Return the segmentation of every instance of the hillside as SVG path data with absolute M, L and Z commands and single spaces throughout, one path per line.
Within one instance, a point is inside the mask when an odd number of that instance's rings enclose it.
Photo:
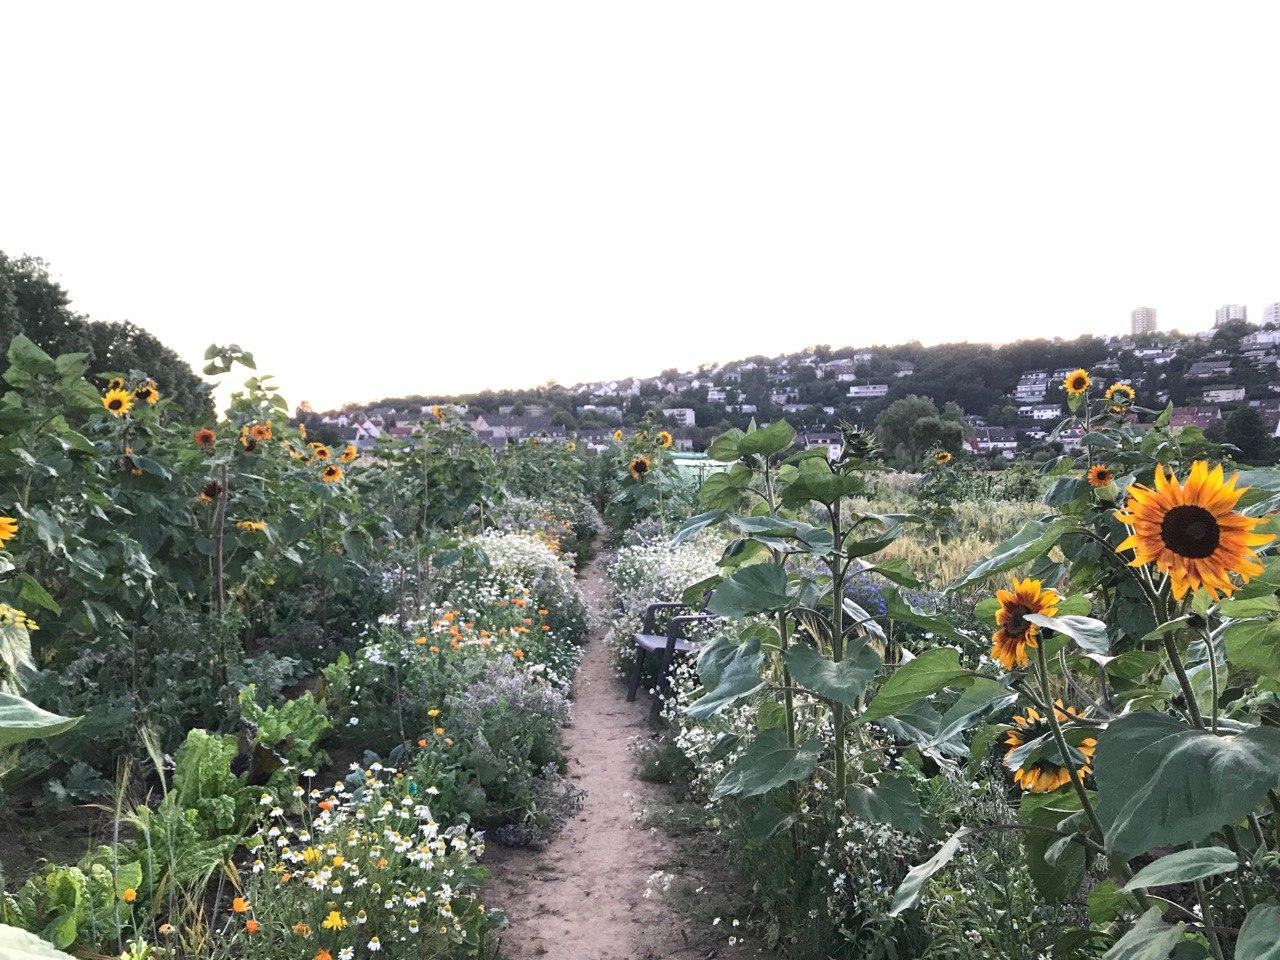
M 1275 436 L 1280 415 L 1280 329 L 1230 321 L 1200 336 L 1161 333 L 1107 338 L 1024 340 L 1001 346 L 967 343 L 833 348 L 826 346 L 778 357 L 754 356 L 692 371 L 666 370 L 655 376 L 453 396 L 425 395 L 397 397 L 327 412 L 299 411 L 311 427 L 336 440 L 370 441 L 385 432 L 404 436 L 433 404 L 453 409 L 493 445 L 524 436 L 579 437 L 602 443 L 615 428 L 633 428 L 646 420 L 666 420 L 684 449 L 701 449 L 723 428 L 785 417 L 814 443 L 824 442 L 840 422 L 875 424 L 893 402 L 912 396 L 928 398 L 944 419 L 963 421 L 966 441 L 976 452 L 1006 457 L 1039 452 L 1053 423 L 1065 412 L 1062 376 L 1082 366 L 1104 385 L 1121 380 L 1133 386 L 1143 407 L 1175 406 L 1175 422 L 1257 445 L 1256 433 Z M 1246 449 L 1246 459 L 1267 458 L 1270 449 Z

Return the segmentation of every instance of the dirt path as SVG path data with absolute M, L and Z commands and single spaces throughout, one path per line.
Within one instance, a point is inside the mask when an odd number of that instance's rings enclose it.
M 638 780 L 629 743 L 637 736 L 650 736 L 647 697 L 627 704 L 623 687 L 612 675 L 604 640 L 609 627 L 599 615 L 609 604 L 604 569 L 609 557 L 598 557 L 582 572 L 582 586 L 595 623 L 575 686 L 574 721 L 564 734 L 570 777 L 586 795 L 581 813 L 542 850 L 506 850 L 491 846 L 485 860 L 494 873 L 486 900 L 507 913 L 511 923 L 502 940 L 503 960 L 532 960 L 548 956 L 561 960 L 644 960 L 648 958 L 733 958 L 764 955 L 757 950 L 728 943 L 736 931 L 729 916 L 716 923 L 711 915 L 723 901 L 713 893 L 724 881 L 724 867 L 695 862 L 697 846 L 646 824 L 673 804 L 668 788 Z M 696 904 L 672 904 L 671 885 Z M 661 872 L 676 878 L 673 884 L 650 880 Z

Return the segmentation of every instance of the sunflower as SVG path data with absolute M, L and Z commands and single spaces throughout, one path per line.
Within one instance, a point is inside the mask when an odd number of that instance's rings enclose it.
M 259 442 L 265 442 L 272 439 L 272 424 L 270 420 L 265 423 L 254 423 L 249 428 L 249 433 L 252 438 Z
M 0 546 L 17 535 L 19 525 L 17 519 L 13 517 L 5 516 L 0 516 Z
M 1110 485 L 1114 479 L 1114 475 L 1110 469 L 1104 464 L 1095 464 L 1088 469 L 1086 473 L 1086 478 L 1088 482 L 1092 487 L 1101 489 Z
M 108 390 L 102 398 L 103 407 L 114 416 L 121 417 L 129 413 L 133 405 L 134 399 L 132 395 L 124 389 L 117 388 Z
M 359 455 L 358 448 L 353 444 L 348 444 L 339 458 L 343 463 L 350 463 L 356 459 Z
M 343 476 L 343 469 L 335 464 L 328 464 L 323 469 L 320 476 L 321 480 L 326 483 L 336 483 L 342 480 Z
M 1136 398 L 1136 392 L 1131 385 L 1121 382 L 1115 382 L 1104 391 L 1104 398 L 1111 402 L 1111 411 L 1118 413 L 1126 411 Z
M 315 461 L 315 460 L 326 461 L 331 458 L 331 450 L 324 444 L 317 441 L 312 441 L 308 446 L 310 453 L 310 460 Z
M 439 422 L 443 422 L 445 415 L 444 410 L 438 405 L 432 405 L 430 409 L 431 415 Z
M 223 490 L 222 486 L 217 480 L 210 480 L 202 487 L 200 492 L 197 497 L 197 501 L 203 505 L 209 505 L 213 503 L 222 496 Z
M 1082 368 L 1069 373 L 1063 380 L 1063 386 L 1069 396 L 1078 396 L 1084 394 L 1089 388 L 1092 382 L 1087 371 Z
M 953 458 L 953 454 L 948 451 L 940 450 L 934 453 L 933 458 L 935 463 L 941 466 L 944 466 L 952 462 Z
M 674 439 L 672 435 L 669 431 L 663 430 L 658 433 L 657 438 L 657 442 L 660 447 L 664 449 L 668 449 L 672 446 Z
M 212 447 L 216 442 L 217 436 L 215 431 L 207 427 L 203 427 L 195 431 L 194 438 L 195 444 L 199 447 L 205 448 Z
M 1030 665 L 1027 650 L 1037 647 L 1038 626 L 1025 620 L 1025 614 L 1055 615 L 1060 598 L 1056 591 L 1042 588 L 1042 581 L 1028 578 L 1022 581 L 1011 577 L 1012 590 L 997 590 L 996 598 L 1000 605 L 996 615 L 998 628 L 993 635 L 990 655 L 1007 670 Z
M 1024 791 L 1034 793 L 1049 793 L 1069 783 L 1072 776 L 1067 768 L 1043 758 L 1031 766 L 1014 769 L 1013 779 Z M 1028 706 L 1025 716 L 1014 716 L 1013 721 L 1017 726 L 1007 732 L 1005 742 L 1008 748 L 1005 752 L 1007 765 L 1009 755 L 1019 747 L 1049 732 L 1050 728 L 1047 720 L 1034 708 Z M 1086 738 L 1074 747 L 1086 761 L 1074 771 L 1082 778 L 1092 772 L 1090 764 L 1096 748 L 1096 739 Z M 1065 707 L 1059 698 L 1055 707 L 1055 716 L 1059 723 L 1067 723 L 1081 715 L 1075 707 Z
M 262 532 L 266 530 L 266 523 L 259 521 L 255 521 L 243 520 L 236 523 L 237 529 L 244 532 Z
M 1114 516 L 1133 531 L 1116 549 L 1118 553 L 1131 548 L 1135 555 L 1129 566 L 1152 564 L 1170 577 L 1174 599 L 1181 600 L 1189 590 L 1202 588 L 1216 601 L 1219 591 L 1228 596 L 1237 588 L 1227 574 L 1236 573 L 1244 583 L 1264 570 L 1252 548 L 1264 545 L 1275 539 L 1273 535 L 1252 532 L 1265 519 L 1246 516 L 1232 510 L 1247 487 L 1236 488 L 1239 473 L 1225 481 L 1221 464 L 1210 471 L 1207 461 L 1195 461 L 1184 486 L 1160 464 L 1154 472 L 1155 489 L 1139 484 L 1130 485 L 1125 509 L 1116 512 Z
M 649 471 L 651 467 L 651 463 L 648 457 L 642 455 L 634 458 L 630 463 L 629 468 L 629 472 L 632 477 L 637 480 L 642 480 Z
M 624 435 L 622 429 L 614 430 L 613 439 L 618 442 L 622 441 Z
M 158 386 L 154 380 L 148 380 L 137 388 L 134 392 L 134 396 L 137 401 L 153 405 L 157 404 L 160 398 Z
M 107 390 L 123 390 L 126 386 L 127 382 L 125 378 L 121 377 L 113 377 L 108 381 Z
M 571 453 L 576 452 L 576 443 L 573 441 L 567 441 L 564 446 L 565 451 Z

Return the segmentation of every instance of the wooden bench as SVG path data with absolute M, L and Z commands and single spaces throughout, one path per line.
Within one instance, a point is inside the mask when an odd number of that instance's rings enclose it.
M 704 611 L 710 596 L 709 592 L 701 610 L 672 617 L 664 634 L 656 633 L 656 614 L 662 610 L 693 610 L 688 604 L 669 602 L 649 604 L 644 614 L 641 630 L 634 635 L 636 663 L 628 688 L 627 702 L 634 702 L 642 680 L 646 663 L 650 655 L 662 651 L 662 661 L 657 687 L 650 711 L 650 720 L 657 720 L 664 697 L 669 688 L 669 675 L 677 657 L 687 656 L 697 650 L 697 644 L 687 638 L 686 632 L 689 625 L 714 621 L 716 617 Z

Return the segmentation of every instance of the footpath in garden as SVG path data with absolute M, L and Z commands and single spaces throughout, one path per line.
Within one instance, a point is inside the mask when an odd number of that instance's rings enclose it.
M 771 954 L 742 940 L 731 945 L 732 917 L 720 913 L 736 884 L 727 865 L 704 846 L 651 825 L 674 807 L 669 788 L 639 780 L 630 742 L 651 735 L 646 697 L 627 704 L 623 688 L 611 670 L 604 640 L 610 627 L 600 613 L 607 608 L 606 557 L 599 556 L 581 573 L 582 585 L 593 625 L 575 685 L 573 724 L 564 731 L 569 779 L 586 794 L 581 811 L 544 849 L 505 849 L 490 843 L 486 860 L 493 873 L 485 901 L 507 913 L 511 922 L 502 939 L 503 960 L 555 957 L 559 960 L 628 960 L 759 957 Z

